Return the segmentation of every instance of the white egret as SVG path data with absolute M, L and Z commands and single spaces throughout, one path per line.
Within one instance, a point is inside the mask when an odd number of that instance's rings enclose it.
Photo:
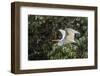
M 64 29 L 59 29 L 59 32 L 61 32 L 62 38 L 58 40 L 54 40 L 52 41 L 57 41 L 58 42 L 57 45 L 60 46 L 61 46 L 68 43 L 75 43 L 75 34 L 81 34 L 79 32 L 71 28 L 65 28 L 67 29 L 62 30 Z

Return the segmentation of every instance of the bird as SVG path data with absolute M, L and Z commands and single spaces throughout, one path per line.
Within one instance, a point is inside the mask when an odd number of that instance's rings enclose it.
M 75 38 L 75 37 L 80 35 L 81 34 L 77 31 L 71 28 L 66 28 L 64 29 L 59 29 L 58 31 L 61 33 L 62 37 L 61 39 L 55 40 L 51 40 L 53 41 L 57 41 L 57 45 L 60 46 L 62 46 L 69 43 L 76 43 Z

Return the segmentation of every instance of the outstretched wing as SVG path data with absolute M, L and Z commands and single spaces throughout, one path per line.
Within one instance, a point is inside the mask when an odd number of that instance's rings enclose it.
M 63 37 L 59 40 L 62 41 L 65 39 L 66 35 L 66 31 L 61 29 L 58 30 L 61 32 L 62 36 Z
M 66 35 L 66 31 L 61 29 L 59 29 L 60 34 L 61 32 L 62 38 L 58 40 L 51 40 L 54 41 L 58 41 L 58 44 L 57 42 L 58 46 L 62 46 L 65 42 Z

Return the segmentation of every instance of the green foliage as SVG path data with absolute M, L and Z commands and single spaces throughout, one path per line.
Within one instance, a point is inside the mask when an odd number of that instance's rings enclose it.
M 31 60 L 41 60 L 58 59 L 65 59 L 82 58 L 87 58 L 88 56 L 87 46 L 88 40 L 87 42 L 88 32 L 87 33 L 88 18 L 86 17 L 71 17 L 65 16 L 67 17 L 61 16 L 51 16 L 29 15 L 28 18 L 28 59 Z M 59 29 L 63 29 L 66 28 L 71 28 L 80 32 L 81 36 L 79 38 L 75 39 L 76 41 L 76 43 L 66 44 L 62 46 L 57 46 L 57 43 L 53 42 L 52 40 L 60 39 L 62 37 L 60 33 L 61 32 L 58 32 Z

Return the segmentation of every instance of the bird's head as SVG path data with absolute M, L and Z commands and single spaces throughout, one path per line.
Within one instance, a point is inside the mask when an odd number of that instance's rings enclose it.
M 76 36 L 76 37 L 80 36 L 80 33 L 77 31 L 71 28 L 67 28 L 64 30 L 66 30 L 68 34 L 72 34 Z
M 66 28 L 65 30 L 66 30 L 68 35 L 70 35 L 70 37 L 74 37 L 74 40 L 78 39 L 80 37 L 80 33 L 77 31 L 71 28 Z M 74 41 L 74 42 L 76 42 Z

